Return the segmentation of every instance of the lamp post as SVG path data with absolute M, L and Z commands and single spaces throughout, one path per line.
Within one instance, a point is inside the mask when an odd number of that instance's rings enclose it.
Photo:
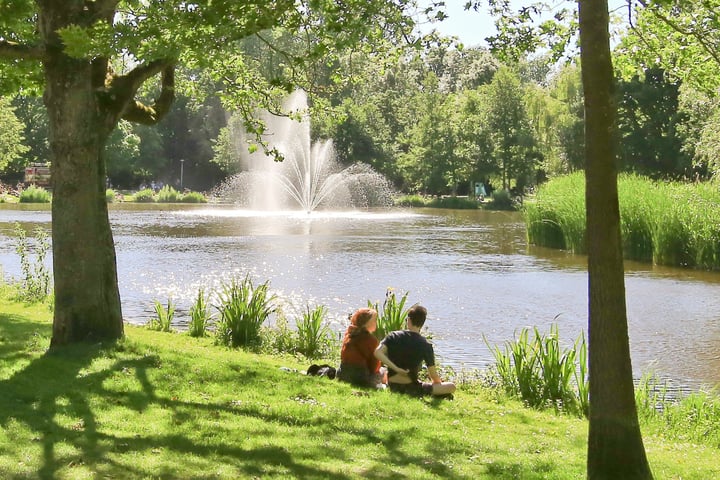
M 181 164 L 180 179 L 180 190 L 182 193 L 183 189 L 183 185 L 184 167 L 184 159 L 180 159 Z

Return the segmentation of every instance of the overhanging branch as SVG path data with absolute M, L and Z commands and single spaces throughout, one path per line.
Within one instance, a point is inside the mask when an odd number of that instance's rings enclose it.
M 0 58 L 13 59 L 36 60 L 41 60 L 44 56 L 44 49 L 36 46 L 18 43 L 5 40 L 0 40 Z
M 121 115 L 122 119 L 135 123 L 150 125 L 156 124 L 167 114 L 174 100 L 174 65 L 170 64 L 165 66 L 162 70 L 161 90 L 160 94 L 152 105 L 147 105 L 139 101 L 132 99 L 127 103 Z

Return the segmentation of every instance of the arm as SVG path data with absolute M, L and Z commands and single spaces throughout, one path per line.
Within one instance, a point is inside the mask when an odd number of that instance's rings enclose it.
M 432 366 L 428 367 L 428 373 L 431 379 L 433 384 L 438 384 L 442 383 L 441 377 L 439 375 L 435 366 Z
M 387 353 L 387 347 L 384 343 L 380 343 L 374 352 L 374 356 L 383 363 L 389 367 L 393 370 L 401 373 L 408 374 L 410 370 L 400 368 L 393 362 L 388 358 Z

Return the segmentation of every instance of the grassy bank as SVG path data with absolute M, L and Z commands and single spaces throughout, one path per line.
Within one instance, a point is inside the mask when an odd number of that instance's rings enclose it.
M 720 191 L 717 185 L 707 184 L 660 183 L 634 175 L 621 175 L 618 180 L 618 186 L 624 254 L 627 259 L 652 262 L 662 265 L 685 266 L 711 270 L 720 270 Z M 538 189 L 535 201 L 526 203 L 524 207 L 529 242 L 537 245 L 571 250 L 576 253 L 585 253 L 585 198 L 584 176 L 582 172 L 552 180 Z
M 127 338 L 115 345 L 87 344 L 46 352 L 51 328 L 47 306 L 27 306 L 0 300 L 0 478 L 326 478 L 573 479 L 584 478 L 587 423 L 577 418 L 529 409 L 490 390 L 471 385 L 461 385 L 454 401 L 415 400 L 380 391 L 362 391 L 334 381 L 301 375 L 307 364 L 292 357 L 266 356 L 215 346 L 212 340 L 127 326 Z M 662 429 L 649 426 L 643 428 L 648 455 L 657 479 L 706 479 L 720 476 L 716 448 L 662 439 Z

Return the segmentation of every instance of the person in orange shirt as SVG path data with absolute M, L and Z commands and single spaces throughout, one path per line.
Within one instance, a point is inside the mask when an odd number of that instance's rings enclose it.
M 381 388 L 386 382 L 386 369 L 381 367 L 381 363 L 374 354 L 379 342 L 373 334 L 377 327 L 377 320 L 378 314 L 376 310 L 369 308 L 361 308 L 354 312 L 350 319 L 350 323 L 344 336 L 341 349 L 341 364 L 337 371 L 337 379 L 354 385 L 364 387 Z

